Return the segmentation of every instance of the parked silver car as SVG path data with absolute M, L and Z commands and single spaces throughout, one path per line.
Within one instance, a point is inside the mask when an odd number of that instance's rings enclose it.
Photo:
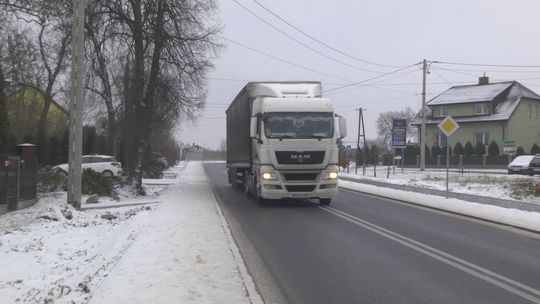
M 123 172 L 122 168 L 121 163 L 115 160 L 113 156 L 105 155 L 83 155 L 81 161 L 83 170 L 88 168 L 100 173 L 106 176 L 113 177 L 121 175 Z M 61 164 L 53 168 L 67 175 L 69 171 L 69 164 Z
M 508 174 L 526 174 L 531 175 L 540 174 L 540 155 L 523 155 L 515 158 L 508 166 Z

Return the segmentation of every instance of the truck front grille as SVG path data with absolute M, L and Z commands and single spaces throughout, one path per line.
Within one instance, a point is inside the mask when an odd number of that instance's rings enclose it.
M 316 181 L 318 176 L 318 173 L 283 173 L 284 179 L 287 181 Z
M 287 185 L 285 186 L 288 192 L 311 192 L 315 190 L 316 185 Z
M 325 151 L 302 151 L 304 152 L 296 151 L 275 151 L 277 162 L 280 164 L 319 164 L 323 163 L 324 158 L 325 154 Z

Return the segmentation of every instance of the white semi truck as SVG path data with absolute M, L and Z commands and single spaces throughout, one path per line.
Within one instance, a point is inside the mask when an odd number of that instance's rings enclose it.
M 292 198 L 317 198 L 321 204 L 328 205 L 338 189 L 338 140 L 346 136 L 346 126 L 345 119 L 335 114 L 330 100 L 322 97 L 322 86 L 320 82 L 304 81 L 288 82 L 250 82 L 240 92 L 232 102 L 226 111 L 227 125 L 227 159 L 228 179 L 233 188 L 242 189 L 246 194 L 255 196 L 258 200 Z

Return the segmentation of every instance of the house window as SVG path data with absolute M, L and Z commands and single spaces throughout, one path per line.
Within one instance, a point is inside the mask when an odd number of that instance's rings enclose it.
M 434 143 L 435 145 L 440 147 L 448 145 L 447 144 L 447 139 L 446 135 L 445 135 L 441 133 L 437 133 L 435 134 L 434 135 Z
M 528 118 L 531 119 L 532 119 L 533 111 L 533 106 L 530 102 L 528 105 L 529 107 Z
M 536 110 L 536 119 L 539 119 L 540 117 L 540 106 L 538 105 L 535 106 Z
M 433 113 L 434 117 L 446 117 L 447 115 L 447 106 L 438 106 L 433 108 Z
M 474 107 L 474 114 L 478 115 L 485 114 L 489 114 L 490 110 L 489 104 L 485 103 L 480 103 L 482 104 L 475 104 Z
M 474 134 L 475 138 L 475 144 L 481 143 L 484 145 L 488 145 L 489 138 L 488 134 L 489 136 L 488 132 L 478 132 Z

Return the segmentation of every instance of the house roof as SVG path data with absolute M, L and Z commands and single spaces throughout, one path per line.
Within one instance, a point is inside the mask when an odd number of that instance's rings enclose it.
M 5 81 L 4 84 L 4 92 L 6 96 L 10 96 L 21 90 L 22 90 L 26 88 L 31 88 L 36 90 L 43 94 L 42 90 L 34 86 L 21 83 L 18 83 L 9 81 Z M 59 104 L 56 101 L 52 100 L 52 103 L 56 105 L 60 110 L 69 115 L 69 112 L 65 109 Z
M 495 106 L 491 115 L 457 117 L 453 117 L 456 122 L 474 122 L 495 121 L 508 120 L 518 106 L 524 98 L 536 100 L 540 101 L 540 96 L 516 81 L 503 82 L 480 85 L 475 85 L 455 86 L 449 89 L 427 102 L 430 107 L 435 106 L 459 104 L 469 103 L 490 102 L 496 99 L 500 101 Z M 425 122 L 429 124 L 435 124 L 440 122 L 443 118 L 430 118 Z M 412 122 L 412 124 L 421 124 L 421 119 L 417 116 Z

